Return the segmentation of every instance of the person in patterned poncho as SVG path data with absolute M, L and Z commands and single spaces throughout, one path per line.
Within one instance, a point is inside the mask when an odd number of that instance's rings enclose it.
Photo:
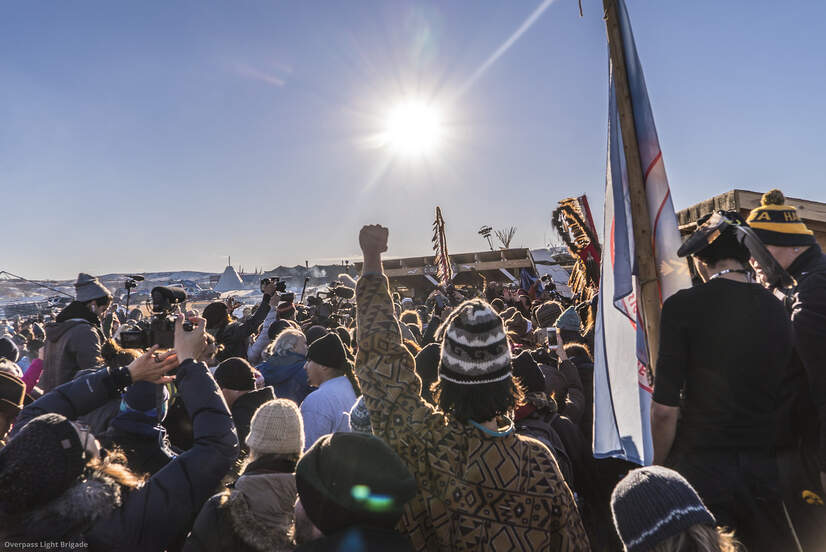
M 446 322 L 435 397 L 439 411 L 421 398 L 421 381 L 414 371 L 414 360 L 403 344 L 386 277 L 382 274 L 381 253 L 387 250 L 387 229 L 380 226 L 364 226 L 359 237 L 364 257 L 363 274 L 357 285 L 358 354 L 355 366 L 375 434 L 385 440 L 405 462 L 418 481 L 418 495 L 408 503 L 398 529 L 408 534 L 415 550 L 535 550 L 578 551 L 590 549 L 574 500 L 550 451 L 538 441 L 515 434 L 513 423 L 506 416 L 522 393 L 511 376 L 511 360 L 502 319 L 485 303 L 474 299 L 459 306 Z

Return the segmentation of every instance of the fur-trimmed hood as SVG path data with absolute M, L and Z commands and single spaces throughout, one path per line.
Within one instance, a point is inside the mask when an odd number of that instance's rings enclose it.
M 231 492 L 222 497 L 220 506 L 225 512 L 238 538 L 255 550 L 270 551 L 293 550 L 295 546 L 294 539 L 294 509 L 297 493 L 294 473 L 262 473 L 251 475 L 245 475 L 239 478 Z
M 15 536 L 19 538 L 36 538 L 40 540 L 51 538 L 81 536 L 91 528 L 94 523 L 121 507 L 124 492 L 120 484 L 110 477 L 100 471 L 95 470 L 88 473 L 60 496 L 36 509 L 0 522 L 0 536 Z

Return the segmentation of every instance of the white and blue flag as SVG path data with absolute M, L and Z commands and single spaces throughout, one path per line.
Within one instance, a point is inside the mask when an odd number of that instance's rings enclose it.
M 594 351 L 595 370 L 593 451 L 596 458 L 617 457 L 642 465 L 651 465 L 653 454 L 649 415 L 652 393 L 645 330 L 636 306 L 639 289 L 635 260 L 635 247 L 650 247 L 656 261 L 661 302 L 680 289 L 691 286 L 686 262 L 676 254 L 681 242 L 652 112 L 624 1 L 617 0 L 619 26 L 622 37 L 635 126 L 653 237 L 652 243 L 634 244 L 627 175 L 612 66 L 609 77 L 608 155 L 604 217 L 604 233 L 599 302 Z

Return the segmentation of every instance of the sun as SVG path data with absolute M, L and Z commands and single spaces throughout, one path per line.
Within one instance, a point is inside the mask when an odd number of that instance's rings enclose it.
M 384 142 L 387 147 L 397 154 L 408 156 L 423 156 L 431 154 L 438 149 L 443 137 L 443 127 L 439 110 L 434 106 L 420 100 L 407 100 L 397 104 L 389 110 L 385 123 Z

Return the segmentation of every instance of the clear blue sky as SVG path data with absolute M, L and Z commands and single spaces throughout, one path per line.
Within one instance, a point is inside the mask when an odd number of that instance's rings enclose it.
M 579 18 L 575 0 L 556 0 L 517 42 L 468 87 L 469 78 L 536 8 L 540 2 L 359 0 L 334 2 L 4 2 L 0 8 L 0 156 L 5 234 L 1 268 L 32 277 L 72 278 L 78 271 L 223 270 L 226 254 L 247 268 L 325 262 L 357 253 L 356 233 L 363 223 L 380 222 L 391 227 L 391 255 L 404 256 L 428 253 L 434 205 L 442 205 L 453 252 L 484 249 L 478 227 L 517 225 L 515 245 L 540 246 L 550 238 L 549 214 L 559 198 L 586 192 L 601 220 L 606 156 L 607 50 L 600 0 L 583 0 L 585 18 Z M 826 58 L 825 2 L 627 0 L 677 209 L 734 187 L 762 191 L 778 185 L 789 195 L 826 201 L 824 182 Z M 440 151 L 424 161 L 398 158 L 366 144 L 381 125 L 385 111 L 407 93 L 441 103 L 449 140 Z

